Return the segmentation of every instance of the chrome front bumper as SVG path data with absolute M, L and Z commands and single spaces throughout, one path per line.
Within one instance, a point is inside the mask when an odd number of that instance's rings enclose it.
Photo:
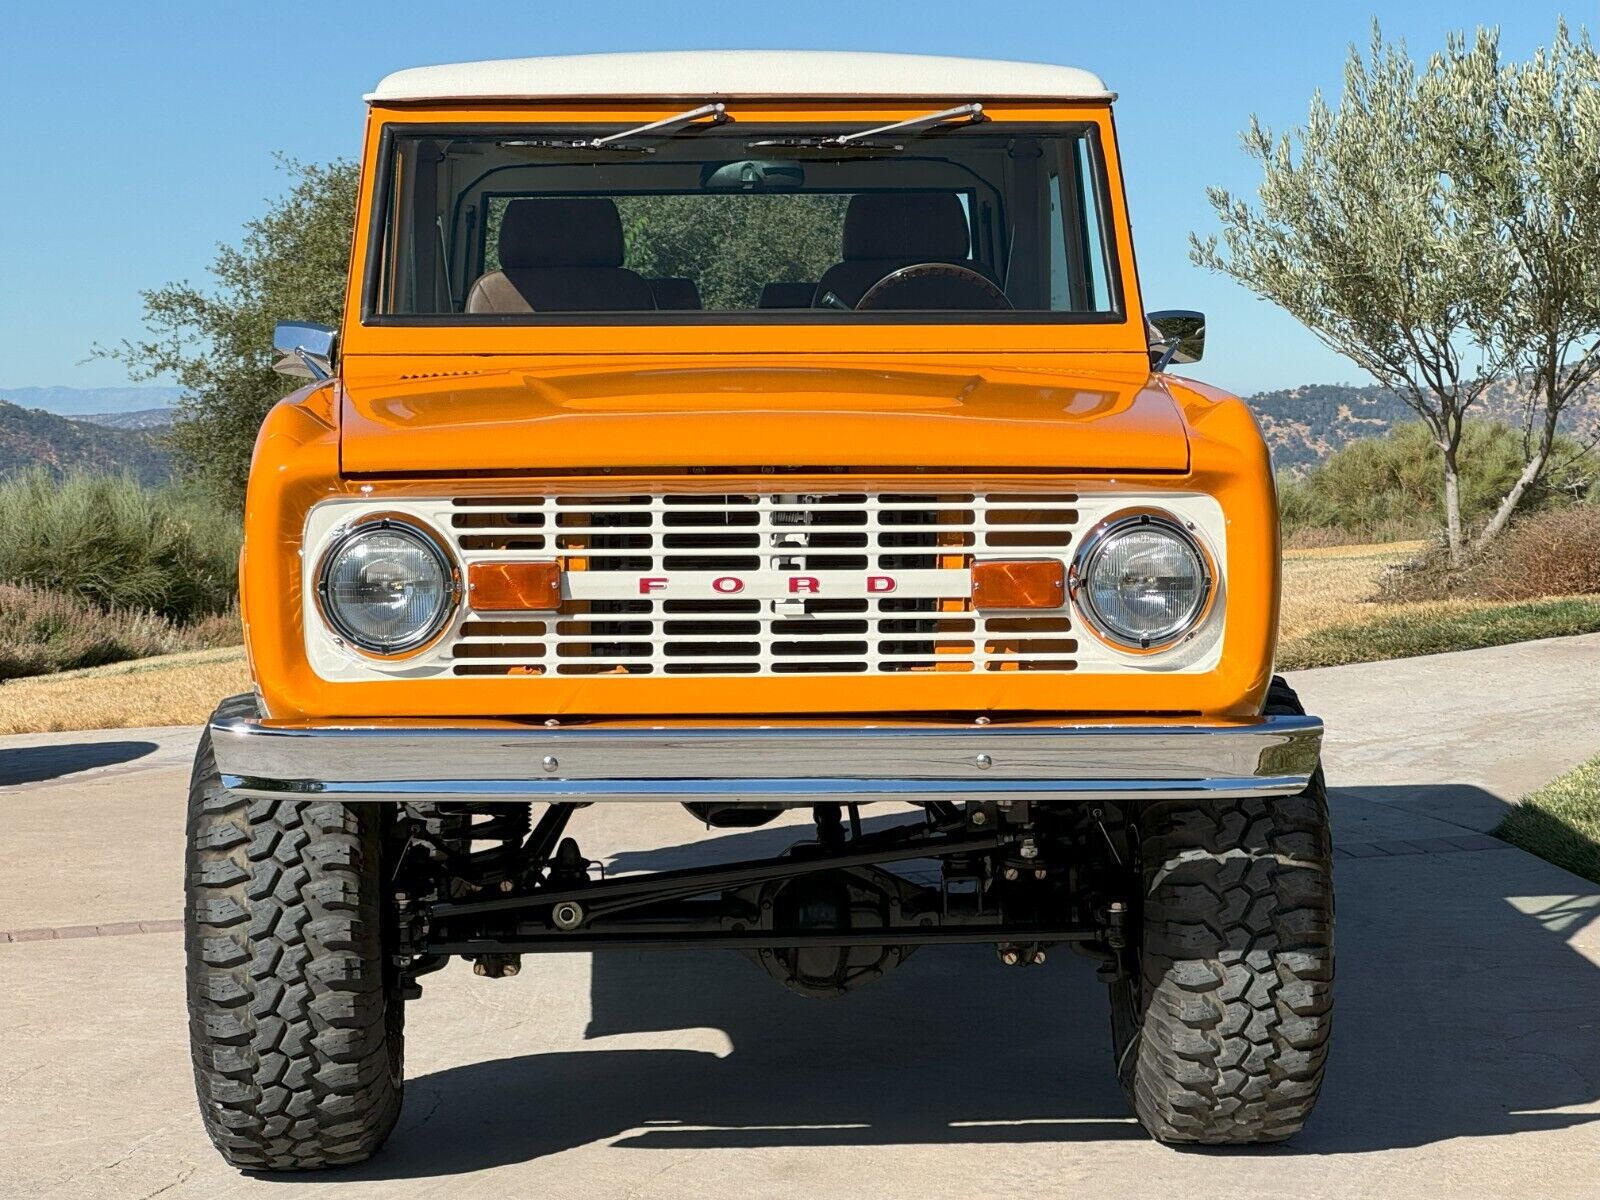
M 730 727 L 593 724 L 569 726 L 430 724 L 398 720 L 320 723 L 268 722 L 225 705 L 210 721 L 212 744 L 224 786 L 245 795 L 270 798 L 328 797 L 348 801 L 675 801 L 711 799 L 769 804 L 813 799 L 925 801 L 1015 797 L 1036 800 L 1149 799 L 1291 794 L 1303 790 L 1318 762 L 1323 724 L 1310 716 L 1267 716 L 1250 721 L 1186 724 L 1077 722 L 1045 725 L 819 724 Z

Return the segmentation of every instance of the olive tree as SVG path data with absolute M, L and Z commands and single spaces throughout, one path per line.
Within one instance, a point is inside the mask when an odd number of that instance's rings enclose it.
M 1449 156 L 1464 122 L 1484 123 L 1461 90 L 1463 81 L 1444 56 L 1434 56 L 1420 72 L 1402 44 L 1385 44 L 1375 23 L 1368 57 L 1351 47 L 1337 108 L 1315 94 L 1305 127 L 1277 136 L 1253 117 L 1242 139 L 1245 152 L 1261 166 L 1263 176 L 1254 205 L 1219 187 L 1207 191 L 1222 227 L 1220 237 L 1191 235 L 1191 257 L 1197 264 L 1225 274 L 1289 311 L 1329 346 L 1398 394 L 1422 419 L 1441 455 L 1446 532 L 1451 560 L 1459 564 L 1464 554 L 1458 459 L 1464 420 L 1504 364 L 1485 326 L 1485 315 L 1508 301 L 1511 284 L 1498 256 L 1484 254 L 1484 229 L 1461 210 L 1452 190 Z
M 1483 98 L 1469 102 L 1482 118 L 1455 123 L 1448 155 L 1456 200 L 1472 226 L 1482 230 L 1484 251 L 1498 260 L 1495 270 L 1510 282 L 1507 301 L 1482 313 L 1483 335 L 1497 345 L 1527 394 L 1523 465 L 1478 537 L 1480 549 L 1499 533 L 1524 500 L 1558 463 L 1558 433 L 1567 406 L 1600 375 L 1600 60 L 1585 31 L 1573 37 L 1563 21 L 1552 44 L 1521 63 L 1503 64 L 1495 32 L 1480 30 L 1473 41 L 1451 38 L 1443 69 L 1461 81 L 1458 92 Z
M 293 181 L 288 191 L 270 204 L 263 215 L 247 223 L 238 244 L 220 246 L 210 266 L 211 286 L 204 288 L 182 281 L 142 292 L 146 336 L 96 352 L 123 362 L 134 380 L 171 377 L 183 388 L 171 437 L 182 472 L 201 480 L 228 503 L 241 504 L 256 432 L 270 407 L 299 384 L 271 370 L 273 326 L 280 319 L 305 319 L 337 326 L 343 306 L 356 203 L 358 167 L 347 161 L 308 165 L 282 160 Z

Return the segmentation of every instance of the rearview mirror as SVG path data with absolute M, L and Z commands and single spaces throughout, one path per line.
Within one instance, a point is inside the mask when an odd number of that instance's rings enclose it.
M 1199 361 L 1203 355 L 1205 335 L 1205 317 L 1203 313 L 1191 310 L 1159 310 L 1148 314 L 1147 319 L 1150 329 L 1149 347 L 1153 370 L 1162 371 L 1171 363 L 1187 364 Z
M 274 363 L 274 370 L 287 376 L 317 380 L 329 379 L 332 375 L 332 362 L 337 332 L 332 327 L 305 321 L 280 321 L 275 325 L 273 349 L 284 356 Z
M 789 192 L 801 190 L 805 181 L 805 170 L 801 164 L 795 161 L 751 159 L 720 164 L 707 164 L 702 168 L 701 185 L 703 190 L 715 192 Z

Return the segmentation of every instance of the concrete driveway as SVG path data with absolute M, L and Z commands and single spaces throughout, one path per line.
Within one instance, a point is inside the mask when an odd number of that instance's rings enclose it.
M 222 1166 L 200 1130 L 187 1062 L 180 933 L 183 798 L 193 729 L 0 738 L 0 1196 L 230 1197 L 361 1196 L 1225 1196 L 1600 1197 L 1600 889 L 1484 836 L 1509 800 L 1600 750 L 1600 636 L 1303 673 L 1294 682 L 1332 730 L 1327 752 L 1338 854 L 1340 983 L 1333 1057 L 1323 1100 L 1307 1131 L 1285 1147 L 1251 1152 L 1176 1152 L 1151 1143 L 1127 1115 L 1113 1081 L 1103 991 L 1085 961 L 1060 953 L 1039 969 L 1002 970 L 987 949 L 923 949 L 894 975 L 841 1002 L 804 1001 L 780 989 L 740 956 L 561 955 L 529 960 L 519 978 L 489 983 L 457 964 L 425 981 L 424 997 L 408 1010 L 408 1091 L 401 1123 L 385 1153 L 365 1167 L 313 1177 L 248 1179 Z M 698 829 L 675 805 L 586 809 L 573 831 L 590 854 L 610 853 L 621 870 L 680 865 Z M 773 828 L 720 839 L 729 856 L 786 843 L 792 832 Z

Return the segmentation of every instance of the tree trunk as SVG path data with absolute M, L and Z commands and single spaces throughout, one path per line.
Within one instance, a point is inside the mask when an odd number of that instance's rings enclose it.
M 1549 457 L 1550 447 L 1548 442 L 1542 439 L 1540 444 L 1498 507 L 1493 517 L 1477 538 L 1474 546 L 1475 552 L 1481 552 L 1494 538 L 1500 534 L 1516 511 L 1526 491 L 1541 476 Z
M 1444 502 L 1449 562 L 1452 569 L 1458 569 L 1463 565 L 1464 545 L 1460 501 L 1459 477 L 1455 446 L 1446 446 L 1442 448 L 1444 468 Z

